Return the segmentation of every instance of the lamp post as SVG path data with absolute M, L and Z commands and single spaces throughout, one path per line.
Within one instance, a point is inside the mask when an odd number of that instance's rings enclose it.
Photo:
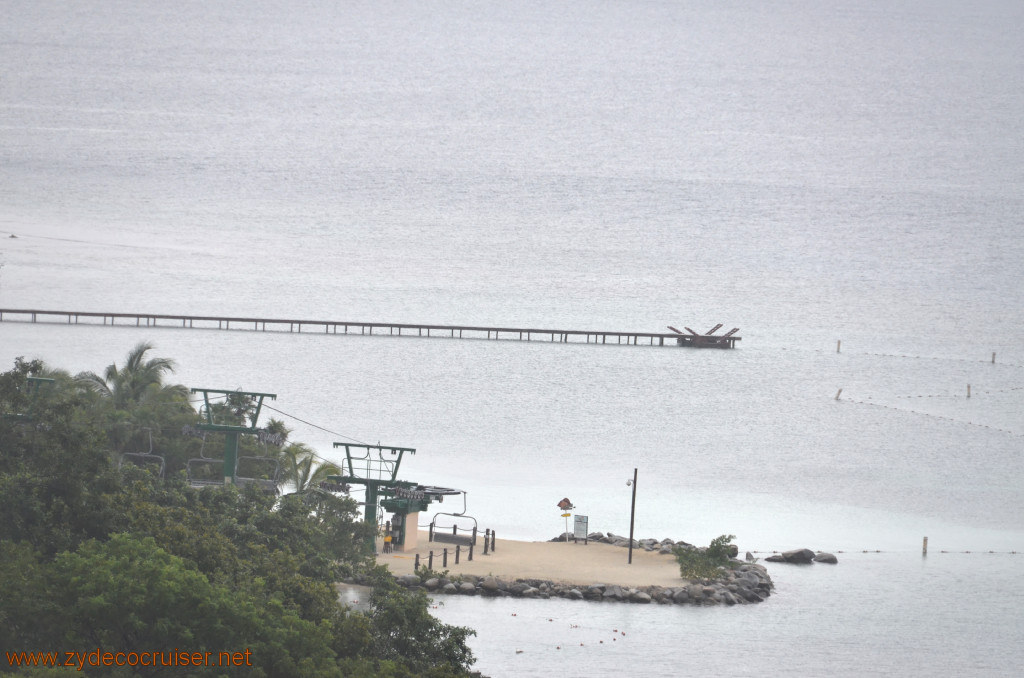
M 634 534 L 635 514 L 636 491 L 637 483 L 637 468 L 634 468 L 634 475 L 632 481 L 627 481 L 627 485 L 632 485 L 631 519 L 630 520 L 629 546 L 628 551 L 628 564 L 632 564 L 633 538 Z

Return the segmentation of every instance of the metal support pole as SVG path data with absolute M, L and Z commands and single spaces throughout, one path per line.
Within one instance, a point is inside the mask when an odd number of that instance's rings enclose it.
M 225 484 L 231 484 L 235 482 L 237 462 L 238 446 L 238 432 L 234 431 L 225 432 L 225 444 L 223 470 Z
M 634 474 L 632 484 L 632 496 L 631 509 L 630 530 L 629 539 L 628 560 L 628 564 L 632 564 L 633 539 L 634 535 L 635 515 L 636 490 L 637 488 L 637 468 L 634 468 Z

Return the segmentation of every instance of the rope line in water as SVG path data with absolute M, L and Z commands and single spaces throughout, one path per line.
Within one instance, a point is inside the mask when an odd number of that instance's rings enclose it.
M 892 397 L 903 399 L 918 398 L 938 398 L 961 399 L 967 399 L 966 394 L 909 394 L 907 395 L 896 395 Z M 972 394 L 1000 394 L 1020 391 L 1024 390 L 1024 386 L 1017 386 L 1004 389 L 972 390 Z
M 1024 434 L 1007 429 L 956 419 L 949 417 L 927 413 L 909 409 L 872 402 L 848 398 L 843 398 L 841 402 L 847 402 L 860 405 L 893 410 L 898 412 L 902 412 L 930 418 L 979 428 L 983 428 L 1017 437 L 1024 437 Z
M 1024 552 L 1015 550 L 1009 551 L 981 550 L 936 550 L 934 551 L 929 551 L 927 555 L 936 554 L 960 554 L 983 555 L 1024 555 Z M 891 551 L 871 549 L 848 549 L 844 550 L 827 551 L 827 552 L 838 554 L 915 554 L 915 551 Z M 759 554 L 776 555 L 783 552 L 776 550 L 751 550 L 750 554 Z
M 932 360 L 965 363 L 970 364 L 975 363 L 991 365 L 995 367 L 1007 367 L 1019 369 L 1024 368 L 1024 364 L 1012 362 L 993 362 L 989 359 L 975 359 L 960 357 L 938 356 L 926 356 L 865 351 L 865 352 L 842 349 L 841 355 L 864 356 L 898 358 L 917 360 Z M 767 348 L 766 351 L 802 351 L 811 353 L 836 355 L 835 349 L 792 347 Z

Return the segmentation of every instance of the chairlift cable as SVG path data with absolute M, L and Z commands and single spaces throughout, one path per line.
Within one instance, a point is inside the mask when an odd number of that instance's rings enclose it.
M 367 443 L 343 434 L 320 426 L 300 418 L 292 414 L 283 411 L 266 404 L 264 404 L 263 407 L 271 410 L 291 418 L 297 421 L 317 429 L 349 440 L 362 445 L 367 445 Z

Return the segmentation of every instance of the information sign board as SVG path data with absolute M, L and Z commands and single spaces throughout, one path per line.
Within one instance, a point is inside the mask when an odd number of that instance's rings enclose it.
M 588 529 L 588 516 L 577 514 L 574 517 L 574 539 L 587 541 Z

